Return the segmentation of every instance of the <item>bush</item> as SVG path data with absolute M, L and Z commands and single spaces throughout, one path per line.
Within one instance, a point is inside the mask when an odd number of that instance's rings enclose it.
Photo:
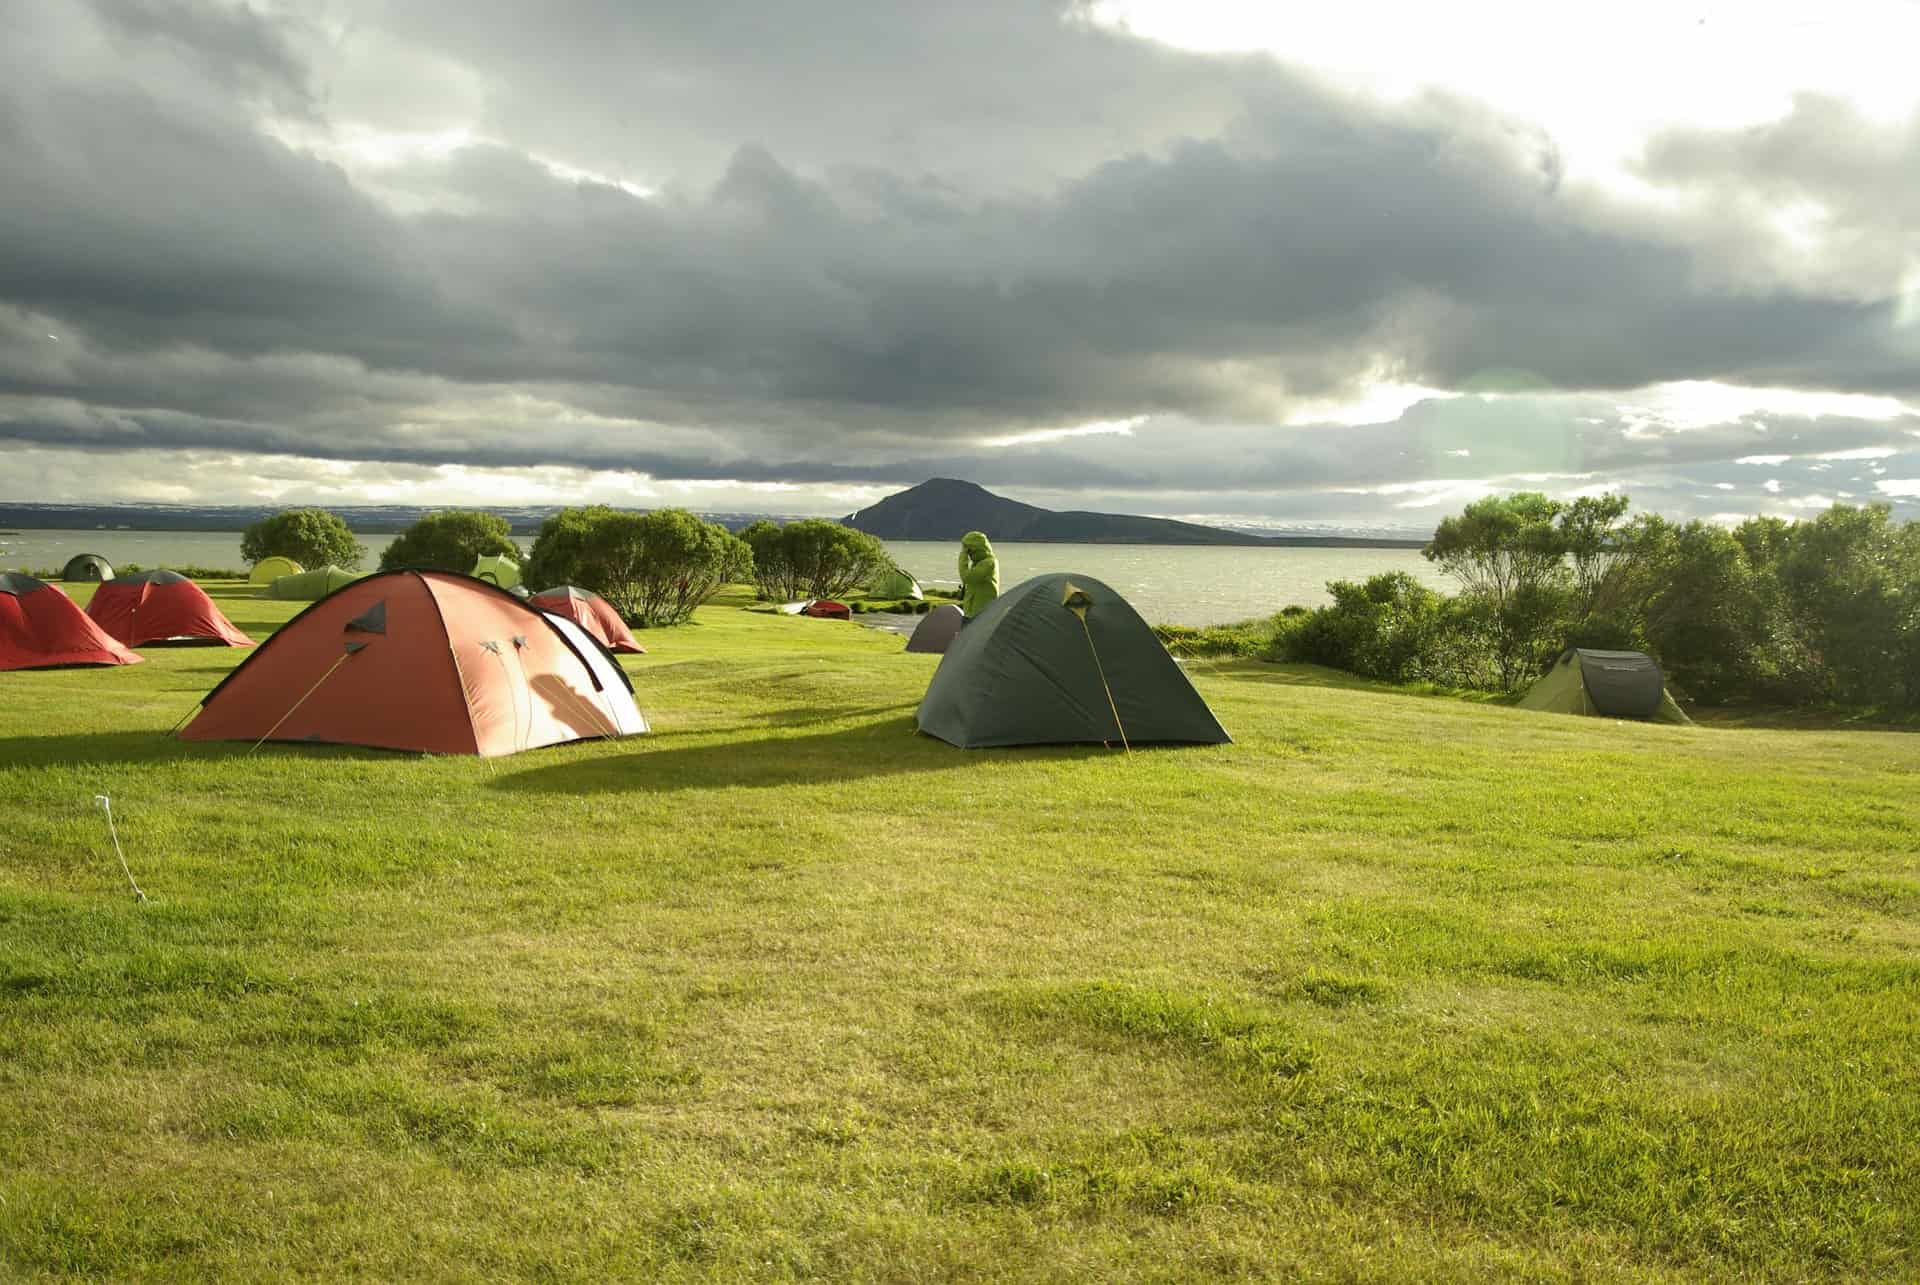
M 380 558 L 380 569 L 413 568 L 469 573 L 478 558 L 490 555 L 504 555 L 518 561 L 522 553 L 510 537 L 510 526 L 504 518 L 484 512 L 453 510 L 429 514 L 416 521 L 388 546 Z
M 752 550 L 754 578 L 762 597 L 775 601 L 790 601 L 803 598 L 845 598 L 875 579 L 879 573 L 893 569 L 892 561 L 879 538 L 836 522 L 810 518 L 780 525 L 762 518 L 742 530 L 739 536 Z
M 1262 657 L 1276 649 L 1276 640 L 1306 618 L 1309 612 L 1303 607 L 1291 606 L 1276 615 L 1214 626 L 1199 627 L 1165 624 L 1153 626 L 1155 633 L 1172 654 L 1185 658 Z
M 1338 580 L 1327 585 L 1335 602 L 1310 614 L 1298 627 L 1285 635 L 1282 645 L 1287 659 L 1320 664 L 1387 681 L 1406 682 L 1434 678 L 1432 660 L 1444 621 L 1444 598 L 1403 572 L 1377 574 L 1361 584 Z
M 571 583 L 601 594 L 631 626 L 656 627 L 682 623 L 724 584 L 750 578 L 754 561 L 747 545 L 721 527 L 680 508 L 637 513 L 593 506 L 567 509 L 544 522 L 525 563 L 524 578 L 537 585 Z
M 305 508 L 284 511 L 247 527 L 242 535 L 241 554 L 251 565 L 272 556 L 286 556 L 309 570 L 332 565 L 351 570 L 359 567 L 366 551 L 339 516 L 320 509 Z

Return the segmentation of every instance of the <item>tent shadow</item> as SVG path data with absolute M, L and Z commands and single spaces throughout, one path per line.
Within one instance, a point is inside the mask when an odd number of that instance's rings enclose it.
M 766 788 L 835 783 L 866 778 L 961 769 L 980 764 L 980 754 L 1042 758 L 1080 758 L 1111 753 L 1098 745 L 965 752 L 929 736 L 917 735 L 910 717 L 895 717 L 836 730 L 797 736 L 773 735 L 754 740 L 676 746 L 672 735 L 652 737 L 656 747 L 628 753 L 547 765 L 496 777 L 486 788 L 511 793 L 582 795 L 642 791 L 665 793 L 714 788 Z
M 245 758 L 253 748 L 250 741 L 183 742 L 161 728 L 136 731 L 0 738 L 0 765 L 31 767 L 98 767 L 190 759 Z M 377 761 L 419 756 L 419 751 L 299 742 L 268 742 L 259 748 L 256 759 L 288 755 Z

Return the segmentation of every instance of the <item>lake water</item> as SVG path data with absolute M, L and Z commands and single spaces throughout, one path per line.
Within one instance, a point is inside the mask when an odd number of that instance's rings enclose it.
M 1328 601 L 1324 586 L 1332 579 L 1360 579 L 1384 571 L 1404 571 L 1435 588 L 1452 589 L 1452 584 L 1414 550 L 1383 548 L 1271 548 L 1005 543 L 995 543 L 1004 588 L 1030 576 L 1055 571 L 1078 572 L 1101 580 L 1127 597 L 1148 621 L 1197 625 L 1221 623 L 1268 614 L 1290 604 L 1316 606 Z M 98 553 L 114 564 L 243 568 L 239 533 L 117 530 L 31 530 L 0 534 L 0 569 L 60 567 L 77 553 Z M 887 546 L 902 567 L 925 582 L 955 582 L 957 542 L 891 541 Z M 373 566 L 394 534 L 361 535 Z

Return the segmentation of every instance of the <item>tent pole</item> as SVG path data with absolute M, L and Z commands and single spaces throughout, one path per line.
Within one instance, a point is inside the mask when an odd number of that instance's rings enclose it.
M 298 710 L 340 666 L 355 652 L 350 649 L 340 657 L 334 663 L 270 729 L 250 747 L 248 754 L 251 754 Z

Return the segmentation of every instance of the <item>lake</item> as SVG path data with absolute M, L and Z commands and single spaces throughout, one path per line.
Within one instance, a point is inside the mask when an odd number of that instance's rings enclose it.
M 1360 579 L 1384 571 L 1404 571 L 1432 587 L 1452 590 L 1453 584 L 1411 548 L 1273 548 L 1005 543 L 995 544 L 1004 588 L 1037 574 L 1055 571 L 1078 572 L 1101 580 L 1128 598 L 1148 621 L 1197 625 L 1222 623 L 1270 613 L 1290 604 L 1314 606 L 1328 602 L 1324 587 L 1329 579 Z M 77 553 L 98 553 L 115 564 L 244 568 L 238 532 L 108 530 L 34 530 L 0 533 L 0 569 L 60 567 Z M 926 582 L 955 582 L 958 542 L 889 541 L 887 547 L 904 569 Z M 374 565 L 394 534 L 361 535 L 370 553 L 366 565 Z

